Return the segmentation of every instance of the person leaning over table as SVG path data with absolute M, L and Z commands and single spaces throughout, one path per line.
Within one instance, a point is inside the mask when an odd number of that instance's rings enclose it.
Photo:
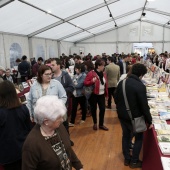
M 37 102 L 34 110 L 35 118 L 37 123 L 27 137 L 23 147 L 22 154 L 22 170 L 71 170 L 73 166 L 77 170 L 83 170 L 83 166 L 72 149 L 70 143 L 69 136 L 65 128 L 62 123 L 63 121 L 63 117 L 66 113 L 66 108 L 63 102 L 56 96 L 48 95 L 40 98 Z
M 142 161 L 139 160 L 139 155 L 142 147 L 143 137 L 143 132 L 139 133 L 133 133 L 133 129 L 131 121 L 127 111 L 124 99 L 122 85 L 123 81 L 122 81 L 118 84 L 115 95 L 115 100 L 118 116 L 122 129 L 123 134 L 122 137 L 122 147 L 124 158 L 124 165 L 126 166 L 130 166 L 130 168 L 138 168 L 142 167 Z M 147 73 L 147 71 L 146 67 L 142 64 L 137 63 L 139 64 L 134 64 L 131 69 L 131 74 L 127 77 L 126 82 L 125 90 L 126 90 L 127 99 L 132 115 L 133 118 L 139 117 L 143 115 L 145 119 L 145 120 L 148 124 L 150 130 L 153 126 L 152 123 L 152 119 L 149 108 L 146 93 L 146 88 L 144 84 L 143 84 L 141 80 L 143 76 Z M 129 147 L 131 143 L 132 135 L 134 136 L 135 140 L 134 147 L 132 151 L 132 157 L 130 154 Z
M 47 95 L 54 95 L 58 96 L 59 99 L 62 99 L 63 103 L 65 104 L 67 100 L 67 96 L 65 90 L 60 82 L 56 80 L 52 79 L 52 71 L 51 67 L 50 67 L 46 65 L 43 65 L 39 68 L 38 73 L 37 81 L 34 82 L 30 89 L 30 91 L 27 100 L 27 106 L 30 112 L 30 116 L 33 121 L 34 115 L 34 108 L 37 101 L 40 97 Z M 50 105 L 47 107 L 51 107 Z
M 21 104 L 18 98 L 14 85 L 9 81 L 4 80 L 1 84 L 0 82 L 0 165 L 3 165 L 4 170 L 21 170 L 22 147 L 27 136 L 31 130 L 32 126 L 30 119 L 29 111 L 26 106 Z

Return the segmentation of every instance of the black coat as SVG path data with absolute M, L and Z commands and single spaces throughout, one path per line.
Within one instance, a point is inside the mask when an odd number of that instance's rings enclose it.
M 124 67 L 123 69 L 123 64 L 122 60 L 119 60 L 118 64 L 120 68 L 120 75 L 124 74 L 123 73 Z M 127 61 L 126 64 L 126 70 L 128 66 L 128 65 Z
M 22 147 L 25 140 L 27 136 L 31 129 L 31 125 L 30 116 L 28 108 L 24 105 L 21 106 L 13 109 L 0 108 L 0 164 L 6 164 L 14 162 L 21 159 L 22 155 Z
M 143 115 L 144 115 L 145 119 L 148 124 L 152 124 L 152 120 L 148 104 L 146 93 L 146 88 L 145 86 L 137 76 L 132 74 L 129 77 L 126 81 L 126 86 L 125 86 L 127 98 L 132 115 L 133 118 L 139 117 Z M 115 95 L 115 101 L 118 115 L 119 119 L 130 122 L 130 120 L 127 110 L 126 112 L 126 108 L 123 95 L 122 84 L 123 81 L 121 81 L 118 85 Z

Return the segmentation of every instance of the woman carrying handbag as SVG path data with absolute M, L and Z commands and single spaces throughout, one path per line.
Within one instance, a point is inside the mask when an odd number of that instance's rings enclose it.
M 97 59 L 95 63 L 95 69 L 90 71 L 87 75 L 85 79 L 84 84 L 86 86 L 90 86 L 94 85 L 94 89 L 92 94 L 91 95 L 89 99 L 89 104 L 90 102 L 92 116 L 94 125 L 93 126 L 93 130 L 97 130 L 97 113 L 96 115 L 97 109 L 97 105 L 98 103 L 99 111 L 99 129 L 101 129 L 106 131 L 110 130 L 105 126 L 104 125 L 105 105 L 105 98 L 108 94 L 107 79 L 105 73 L 103 72 L 105 64 L 105 62 L 101 59 Z

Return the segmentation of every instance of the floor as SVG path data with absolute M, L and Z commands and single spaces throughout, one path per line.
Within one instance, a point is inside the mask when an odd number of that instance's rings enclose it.
M 76 122 L 74 127 L 70 127 L 70 132 L 71 140 L 74 141 L 75 146 L 74 144 L 73 148 L 77 155 L 79 159 L 80 159 L 84 166 L 84 170 L 127 170 L 132 169 L 127 166 L 124 166 L 123 162 L 123 158 L 121 146 L 121 138 L 122 134 L 121 129 L 117 115 L 116 111 L 113 108 L 112 110 L 108 109 L 105 114 L 105 124 L 109 129 L 109 131 L 105 131 L 101 130 L 94 131 L 92 128 L 93 123 L 92 122 L 92 117 L 87 117 L 87 118 L 84 124 L 79 124 L 81 117 L 80 111 L 78 111 L 77 118 L 76 117 L 77 122 Z M 135 170 L 141 170 L 139 168 Z

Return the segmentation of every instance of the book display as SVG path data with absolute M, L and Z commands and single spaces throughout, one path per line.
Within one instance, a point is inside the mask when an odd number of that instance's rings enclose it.
M 150 131 L 146 132 L 146 134 L 152 135 L 154 143 L 155 144 L 152 143 L 153 148 L 152 149 L 150 144 L 150 147 L 153 154 L 153 152 L 157 153 L 157 158 L 159 159 L 161 168 L 158 169 L 170 170 L 170 118 L 170 74 L 165 72 L 164 70 L 148 62 L 146 64 L 148 68 L 148 72 L 147 73 L 143 78 L 144 81 L 147 89 L 147 92 L 148 104 L 150 108 L 150 112 L 153 120 L 152 123 L 154 124 L 154 128 Z M 146 153 L 147 155 L 148 153 L 149 147 L 146 147 L 147 148 Z M 151 158 L 148 156 L 146 156 L 146 159 Z M 144 148 L 145 150 L 145 140 L 144 142 Z M 147 137 L 151 139 L 148 135 Z M 148 145 L 148 141 L 146 141 Z M 144 152 L 144 156 L 145 158 L 145 154 Z M 146 168 L 141 168 L 144 169 Z

